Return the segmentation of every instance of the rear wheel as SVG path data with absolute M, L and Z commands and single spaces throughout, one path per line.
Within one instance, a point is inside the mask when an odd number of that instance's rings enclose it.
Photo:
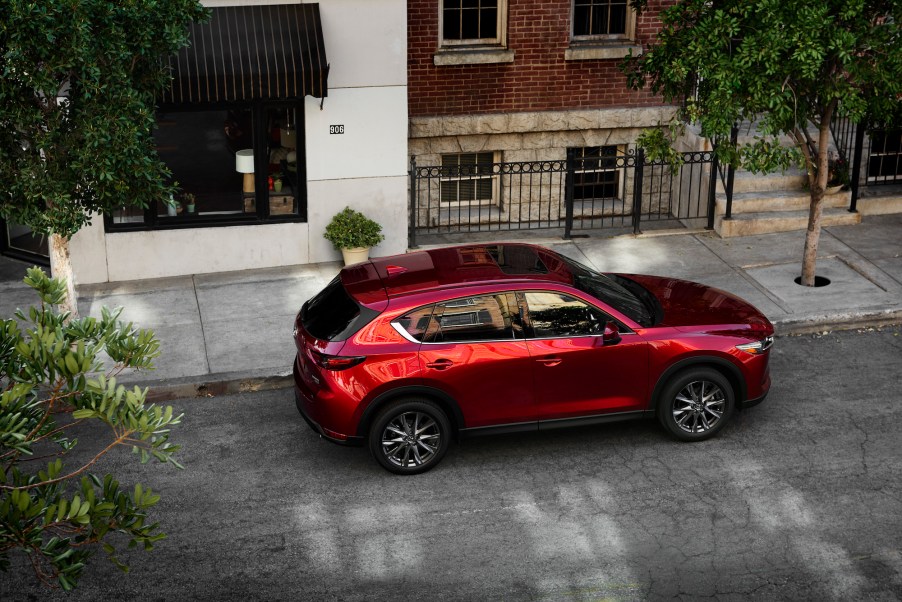
M 734 392 L 728 380 L 719 372 L 710 368 L 693 368 L 677 374 L 668 384 L 664 390 L 658 404 L 657 412 L 660 423 L 677 438 L 686 441 L 698 441 L 712 437 L 723 427 L 732 415 L 735 405 Z
M 416 474 L 424 472 L 437 465 L 448 449 L 451 431 L 450 423 L 444 411 L 436 404 L 427 400 L 408 400 L 394 402 L 382 410 L 376 417 L 370 427 L 368 441 L 370 451 L 378 462 L 389 471 L 399 474 Z

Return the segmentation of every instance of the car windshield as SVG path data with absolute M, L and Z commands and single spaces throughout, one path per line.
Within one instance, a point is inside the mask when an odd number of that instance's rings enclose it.
M 655 322 L 655 310 L 643 297 L 633 292 L 615 280 L 597 272 L 569 258 L 561 257 L 569 267 L 573 275 L 573 285 L 578 289 L 608 304 L 644 327 L 652 326 Z

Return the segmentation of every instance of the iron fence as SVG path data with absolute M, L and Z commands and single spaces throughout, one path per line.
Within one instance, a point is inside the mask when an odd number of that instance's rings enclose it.
M 562 229 L 564 239 L 588 230 L 627 229 L 637 233 L 650 222 L 712 228 L 717 165 L 712 152 L 685 152 L 676 164 L 647 158 L 641 148 L 618 146 L 568 149 L 565 158 L 545 161 L 495 162 L 491 153 L 459 155 L 441 165 L 419 166 L 412 157 L 410 169 L 410 246 L 415 247 L 419 236 L 443 234 Z
M 850 185 L 851 193 L 850 211 L 856 211 L 858 197 L 864 192 L 862 188 L 890 185 L 902 185 L 902 128 L 869 127 L 861 124 L 856 124 L 846 117 L 836 117 L 831 123 L 831 131 L 838 155 L 850 165 Z

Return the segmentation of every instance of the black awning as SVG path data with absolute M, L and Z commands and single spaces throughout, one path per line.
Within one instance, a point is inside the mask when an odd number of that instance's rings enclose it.
M 322 98 L 326 96 L 328 71 L 318 4 L 296 4 L 288 5 L 248 6 L 213 8 L 211 20 L 204 24 L 189 25 L 190 44 L 168 59 L 173 78 L 171 87 L 164 92 L 161 102 L 176 104 L 301 98 L 307 95 Z

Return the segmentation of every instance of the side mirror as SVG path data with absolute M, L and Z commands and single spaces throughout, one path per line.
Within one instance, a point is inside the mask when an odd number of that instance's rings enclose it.
M 619 329 L 616 323 L 612 321 L 610 321 L 605 324 L 602 340 L 605 345 L 616 344 L 621 341 L 621 337 L 619 333 Z

